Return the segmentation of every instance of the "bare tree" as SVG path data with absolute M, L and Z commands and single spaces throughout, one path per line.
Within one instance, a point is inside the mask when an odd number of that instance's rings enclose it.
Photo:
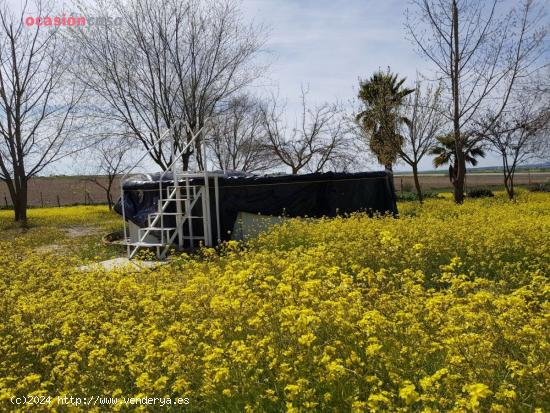
M 245 88 L 262 75 L 266 67 L 258 62 L 257 57 L 265 41 L 265 27 L 246 23 L 234 0 L 212 1 L 190 0 L 188 12 L 176 21 L 175 28 L 176 34 L 175 43 L 188 45 L 184 48 L 173 47 L 169 49 L 182 97 L 177 103 L 190 126 L 189 138 L 203 128 L 208 118 L 214 114 L 216 109 L 221 103 Z M 202 151 L 196 150 L 196 158 L 199 169 L 203 169 Z M 201 143 L 201 137 L 196 142 L 197 149 Z
M 63 49 L 58 30 L 35 26 L 26 26 L 23 21 L 29 10 L 25 2 L 19 13 L 12 12 L 4 2 L 0 7 L 0 133 L 2 140 L 0 147 L 0 179 L 6 183 L 14 206 L 15 218 L 23 226 L 27 226 L 27 199 L 28 181 L 56 161 L 68 155 L 71 150 L 68 139 L 76 130 L 76 106 L 81 94 L 73 84 L 65 81 L 65 66 L 58 57 L 70 58 L 61 53 Z M 42 7 L 42 2 L 37 2 L 36 7 L 37 15 L 45 15 L 49 12 Z
M 457 203 L 463 203 L 466 168 L 464 150 L 469 144 L 465 140 L 470 134 L 460 133 L 464 129 L 471 129 L 480 113 L 492 107 L 495 123 L 507 105 L 511 92 L 518 79 L 528 74 L 538 64 L 547 30 L 542 23 L 543 16 L 542 1 L 522 0 L 520 4 L 507 13 L 501 13 L 499 0 L 482 1 L 474 0 L 413 0 L 416 11 L 407 16 L 407 28 L 409 34 L 420 50 L 436 67 L 437 74 L 444 82 L 446 94 L 450 97 L 450 112 L 447 117 L 452 121 L 456 156 L 456 167 L 453 174 L 454 198 Z
M 280 163 L 278 159 L 269 148 L 267 136 L 263 127 L 262 114 L 259 101 L 246 95 L 241 95 L 232 99 L 226 108 L 211 121 L 212 125 L 208 133 L 207 143 L 216 167 L 224 171 L 229 170 L 252 172 L 265 171 L 272 169 Z
M 493 114 L 488 114 L 479 127 L 487 132 L 482 136 L 490 143 L 491 148 L 501 156 L 503 169 L 504 183 L 509 199 L 513 200 L 515 195 L 514 178 L 517 167 L 530 160 L 542 157 L 547 149 L 548 135 L 550 123 L 550 107 L 548 102 L 541 99 L 541 93 L 528 92 L 520 95 L 515 104 L 501 114 L 500 118 L 495 123 Z
M 550 63 L 548 63 L 539 70 L 538 70 L 531 76 L 523 81 L 521 87 L 521 92 L 525 91 L 529 93 L 534 93 L 539 95 L 541 100 L 545 102 L 550 102 Z
M 176 148 L 180 150 L 191 140 L 191 133 L 199 131 L 221 103 L 255 80 L 262 72 L 263 67 L 255 63 L 255 59 L 263 44 L 263 28 L 245 22 L 235 2 L 228 0 L 219 1 L 141 0 L 127 0 L 116 2 L 97 0 L 92 4 L 79 5 L 82 12 L 103 16 L 107 13 L 116 13 L 121 24 L 73 29 L 71 38 L 79 55 L 80 66 L 73 72 L 84 85 L 108 104 L 109 111 L 97 111 L 100 117 L 127 127 L 145 149 L 152 148 L 151 157 L 163 170 L 172 162 L 168 144 L 155 144 L 167 127 L 173 128 L 172 135 Z M 187 169 L 193 153 L 191 148 L 183 157 L 183 168 Z M 202 166 L 200 151 L 196 151 L 198 165 Z M 186 130 L 185 123 L 189 124 L 192 130 Z
M 414 181 L 419 201 L 423 202 L 423 197 L 418 175 L 418 167 L 420 162 L 435 144 L 437 135 L 441 135 L 446 123 L 446 119 L 443 113 L 442 96 L 441 98 L 442 88 L 441 84 L 435 85 L 429 85 L 424 88 L 421 81 L 417 80 L 416 84 L 415 91 L 412 95 L 408 95 L 403 105 L 404 116 L 407 120 L 402 128 L 401 135 L 403 138 L 403 144 L 398 153 L 399 157 L 412 168 Z
M 178 145 L 182 145 L 181 126 L 174 125 L 178 117 L 173 107 L 178 91 L 164 43 L 170 29 L 168 15 L 172 10 L 175 16 L 186 11 L 183 6 L 174 10 L 161 7 L 153 9 L 147 1 L 126 1 L 113 3 L 99 0 L 83 4 L 78 4 L 81 14 L 107 17 L 107 13 L 116 13 L 121 24 L 92 25 L 71 29 L 69 38 L 78 57 L 77 62 L 72 71 L 75 76 L 88 90 L 90 103 L 89 114 L 105 122 L 112 122 L 129 129 L 146 150 L 152 149 L 151 157 L 163 170 L 171 163 L 170 152 L 166 150 L 167 145 L 155 144 L 167 127 L 175 127 L 174 138 Z
M 268 147 L 280 160 L 283 164 L 290 168 L 292 174 L 297 174 L 304 169 L 310 172 L 321 172 L 329 165 L 336 169 L 345 169 L 348 164 L 353 161 L 354 156 L 350 142 L 350 136 L 344 115 L 337 105 L 326 103 L 312 107 L 308 106 L 306 98 L 308 92 L 302 88 L 301 107 L 301 114 L 295 124 L 291 126 L 285 117 L 285 108 L 280 106 L 274 94 L 261 108 L 263 123 L 268 140 Z
M 108 205 L 110 211 L 114 204 L 112 191 L 115 180 L 131 169 L 133 166 L 129 159 L 132 151 L 136 147 L 130 139 L 126 136 L 112 136 L 108 138 L 101 139 L 96 143 L 91 150 L 91 154 L 96 162 L 96 173 L 86 178 L 91 182 L 98 186 L 105 191 L 106 198 Z

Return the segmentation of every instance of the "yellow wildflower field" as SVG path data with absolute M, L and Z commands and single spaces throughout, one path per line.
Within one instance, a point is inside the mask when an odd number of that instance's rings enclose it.
M 220 251 L 205 249 L 195 256 L 181 255 L 167 265 L 139 272 L 124 270 L 79 272 L 82 255 L 41 250 L 27 233 L 0 240 L 0 411 L 38 411 L 309 412 L 550 412 L 550 194 L 521 193 L 516 204 L 499 197 L 468 201 L 459 207 L 447 199 L 428 200 L 424 205 L 400 203 L 400 217 L 369 218 L 362 214 L 332 219 L 287 221 L 245 246 L 231 241 Z M 121 401 L 128 398 L 185 398 L 185 405 L 129 404 Z M 101 207 L 74 208 L 74 221 L 110 216 Z M 60 208 L 57 213 L 33 209 L 37 222 L 45 226 L 66 220 Z M 49 403 L 17 404 L 13 402 L 30 396 L 51 398 Z M 87 404 L 63 404 L 63 396 L 89 398 Z M 109 400 L 99 404 L 95 396 Z

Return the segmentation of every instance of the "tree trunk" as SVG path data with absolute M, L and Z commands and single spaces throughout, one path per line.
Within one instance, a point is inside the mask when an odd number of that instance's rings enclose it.
M 190 156 L 187 154 L 186 154 L 182 156 L 182 167 L 184 172 L 188 171 L 189 167 L 189 162 Z
M 465 159 L 464 154 L 461 147 L 459 151 L 456 155 L 456 159 L 455 172 L 453 180 L 454 194 L 454 199 L 457 204 L 462 204 L 464 201 L 464 187 L 466 171 Z
M 418 199 L 421 204 L 423 203 L 423 197 L 419 180 L 418 173 L 418 168 L 417 164 L 414 164 L 412 168 L 413 170 L 413 177 Z
M 18 222 L 21 228 L 28 228 L 27 213 L 27 181 L 22 178 L 18 189 L 15 193 L 15 198 L 12 198 L 13 203 L 14 207 L 14 213 L 15 221 Z
M 113 175 L 115 174 L 109 174 L 108 179 L 108 184 L 106 189 L 106 193 L 108 204 L 108 208 L 111 212 L 113 205 L 112 193 L 111 192 L 115 176 Z
M 16 213 L 17 219 L 21 227 L 22 228 L 26 228 L 28 227 L 27 214 L 27 206 L 22 202 L 21 201 L 18 205 L 18 209 Z
M 108 207 L 109 211 L 111 211 L 113 206 L 113 202 L 112 197 L 110 190 L 106 190 L 106 196 L 108 203 Z
M 202 129 L 204 125 L 201 121 L 196 125 L 197 135 L 194 144 L 195 150 L 194 148 L 197 165 L 199 171 L 204 171 L 205 169 L 206 159 L 203 159 L 203 145 L 206 145 L 204 133 Z M 193 138 L 193 133 L 188 137 L 188 141 Z
M 504 183 L 506 191 L 510 201 L 512 201 L 513 200 L 515 195 L 514 191 L 513 176 L 512 174 L 505 171 L 504 174 Z
M 14 210 L 14 220 L 17 222 L 21 221 L 20 220 L 19 216 L 20 216 L 19 200 L 17 198 L 13 198 L 12 196 L 12 202 Z
M 460 129 L 459 83 L 460 77 L 459 61 L 460 57 L 459 40 L 458 9 L 456 0 L 452 1 L 452 21 L 453 25 L 452 36 L 453 45 L 452 60 L 452 73 L 451 78 L 452 84 L 453 106 L 453 130 L 455 142 L 455 156 L 456 160 L 455 164 L 453 181 L 454 193 L 454 199 L 457 204 L 462 204 L 464 200 L 465 161 L 463 144 Z

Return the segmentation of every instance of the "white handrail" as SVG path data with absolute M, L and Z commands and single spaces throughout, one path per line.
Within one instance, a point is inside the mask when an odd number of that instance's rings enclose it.
M 193 132 L 188 122 L 185 122 L 186 131 L 192 135 L 190 139 L 182 149 L 176 152 L 175 147 L 175 142 L 172 141 L 171 150 L 171 161 L 159 176 L 159 212 L 154 219 L 148 221 L 148 227 L 143 234 L 139 232 L 138 244 L 143 244 L 145 239 L 160 218 L 162 227 L 163 211 L 176 193 L 178 213 L 181 213 L 179 206 L 181 201 L 181 194 L 179 190 L 179 178 L 176 164 L 183 156 L 188 155 L 189 148 L 196 144 L 198 138 L 207 126 L 203 125 L 197 132 Z M 206 245 L 212 245 L 212 234 L 209 185 L 210 176 L 206 167 L 206 148 L 203 141 L 203 147 L 197 150 L 203 150 L 204 163 L 203 171 L 182 173 L 186 183 L 186 207 L 185 216 L 191 216 L 193 207 L 197 199 L 192 202 L 188 201 L 191 196 L 189 184 L 189 179 L 203 177 L 204 181 L 204 186 L 201 190 L 203 201 L 202 211 L 204 231 L 204 240 Z M 123 182 L 145 157 L 162 141 L 173 132 L 173 128 L 182 123 L 177 120 L 153 145 L 121 179 L 122 213 L 124 224 L 124 239 L 128 241 L 124 196 L 124 189 Z M 218 179 L 219 174 L 214 173 L 215 181 L 216 214 L 217 240 L 220 240 L 220 231 Z M 163 186 L 164 178 L 168 172 L 172 172 L 172 178 L 175 189 L 172 194 L 168 188 L 166 201 L 164 199 L 164 191 Z M 180 227 L 184 224 L 177 219 L 177 231 L 168 239 L 168 244 L 172 243 L 177 236 L 180 249 L 183 244 L 183 234 Z M 131 252 L 131 243 L 127 241 L 128 251 L 128 257 L 132 257 L 139 247 L 137 244 L 135 250 Z M 193 246 L 192 221 L 189 217 L 190 242 Z M 168 247 L 167 245 L 161 255 L 157 247 L 157 253 L 159 257 L 164 255 Z M 161 230 L 161 243 L 164 244 L 164 231 Z
M 194 144 L 196 139 L 206 126 L 207 125 L 203 125 L 196 134 L 193 134 L 193 132 L 191 132 L 193 135 L 192 139 L 185 145 L 185 147 L 181 150 L 179 155 L 173 159 L 172 163 L 168 165 L 161 175 L 160 178 L 159 182 L 162 182 L 162 179 L 166 173 L 167 172 L 175 166 L 176 162 L 182 158 L 185 153 L 189 148 L 192 144 Z M 190 131 L 191 129 L 188 123 L 187 126 L 188 127 Z
M 133 172 L 145 157 L 149 155 L 153 149 L 167 137 L 175 126 L 179 125 L 183 121 L 179 120 L 176 120 L 173 125 L 164 132 L 138 160 L 133 167 L 128 170 L 120 179 L 121 196 L 122 210 L 122 215 L 124 226 L 124 241 L 126 242 L 128 238 L 126 220 L 125 207 L 124 190 L 123 183 L 126 178 Z M 127 251 L 130 255 L 130 247 L 128 244 Z M 189 127 L 188 123 L 186 127 Z
M 159 139 L 154 142 L 151 146 L 136 162 L 133 167 L 124 174 L 121 179 L 121 183 L 141 162 L 146 156 L 150 154 L 153 149 L 166 138 L 173 128 L 181 122 L 182 121 L 178 120 L 159 137 Z
M 173 184 L 178 188 L 179 186 L 179 180 L 176 169 L 177 162 L 186 154 L 190 146 L 195 144 L 196 139 L 201 133 L 205 129 L 206 125 L 204 125 L 194 134 L 190 126 L 186 121 L 188 130 L 190 131 L 193 136 L 179 152 L 178 156 L 176 156 L 175 147 L 173 142 L 172 158 L 173 156 L 172 162 L 162 173 L 159 178 L 159 196 L 163 199 L 163 188 L 162 186 L 164 177 L 168 171 L 172 170 L 172 176 Z M 178 245 L 182 248 L 183 236 L 179 214 L 176 217 L 178 240 Z M 186 187 L 186 198 L 190 197 L 188 185 Z M 181 207 L 179 201 L 176 204 L 179 213 Z M 153 220 L 152 227 L 156 222 L 158 216 Z M 174 192 L 179 196 L 180 194 L 179 189 Z M 186 211 L 186 214 L 191 214 L 191 211 Z M 191 219 L 188 225 L 192 226 Z M 188 183 L 189 176 L 185 180 Z M 203 216 L 205 213 L 203 210 Z

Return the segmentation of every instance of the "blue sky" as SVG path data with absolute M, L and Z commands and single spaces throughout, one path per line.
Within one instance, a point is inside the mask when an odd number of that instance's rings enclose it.
M 415 50 L 414 45 L 406 38 L 404 25 L 405 21 L 405 12 L 410 3 L 405 0 L 277 0 L 244 0 L 242 4 L 245 16 L 267 25 L 271 31 L 266 46 L 273 60 L 269 72 L 270 81 L 265 84 L 279 89 L 280 97 L 288 99 L 288 109 L 291 113 L 297 109 L 301 85 L 309 85 L 311 102 L 336 101 L 348 102 L 356 98 L 358 78 L 366 78 L 379 68 L 386 69 L 389 65 L 392 71 L 406 78 L 411 85 L 415 81 L 417 71 L 428 74 L 432 67 Z M 490 155 L 480 162 L 481 166 L 499 164 L 497 157 Z M 433 169 L 430 159 L 425 159 L 421 165 L 422 169 Z M 396 169 L 408 170 L 408 165 L 400 165 Z M 379 165 L 371 164 L 370 169 L 379 169 Z
M 404 12 L 408 2 L 396 0 L 379 1 L 373 0 L 316 0 L 293 1 L 289 0 L 243 0 L 244 14 L 270 27 L 267 47 L 274 59 L 270 72 L 272 79 L 278 84 L 281 94 L 295 99 L 299 96 L 301 84 L 309 84 L 312 98 L 324 100 L 340 99 L 345 100 L 355 97 L 358 77 L 367 78 L 375 70 L 388 67 L 413 81 L 417 70 L 425 68 L 427 64 L 415 53 L 411 44 L 404 36 Z
M 268 25 L 270 32 L 266 46 L 273 60 L 269 72 L 269 81 L 263 85 L 278 89 L 280 97 L 288 100 L 289 117 L 298 109 L 300 90 L 300 85 L 309 85 L 311 102 L 338 101 L 348 102 L 356 98 L 358 78 L 366 78 L 379 68 L 386 69 L 389 65 L 392 71 L 406 78 L 411 86 L 415 79 L 417 71 L 429 75 L 433 66 L 417 53 L 414 45 L 407 39 L 404 26 L 406 9 L 412 5 L 406 0 L 244 0 L 242 6 L 245 16 Z M 480 161 L 479 166 L 500 165 L 500 159 L 490 153 Z M 421 169 L 433 169 L 430 158 L 421 161 Z M 408 170 L 408 165 L 397 165 L 397 170 Z M 508 0 L 504 0 L 503 6 L 506 10 L 512 3 Z M 370 169 L 379 169 L 379 165 L 372 163 Z
M 259 95 L 277 89 L 280 98 L 287 101 L 288 116 L 293 119 L 298 110 L 301 85 L 309 88 L 309 103 L 336 102 L 350 103 L 356 99 L 359 78 L 368 78 L 375 70 L 390 68 L 394 72 L 407 79 L 410 86 L 414 83 L 417 71 L 428 75 L 433 67 L 416 53 L 414 45 L 405 37 L 405 10 L 411 5 L 408 0 L 242 0 L 241 7 L 245 18 L 267 26 L 268 32 L 266 47 L 267 57 L 271 63 L 267 76 L 256 85 Z M 496 165 L 500 162 L 494 155 L 490 155 L 480 162 L 481 166 Z M 421 169 L 432 169 L 431 159 L 425 159 L 421 164 Z M 20 0 L 7 0 L 10 7 L 20 7 Z M 398 165 L 396 170 L 407 170 L 408 165 Z M 369 169 L 380 169 L 379 165 L 372 163 Z M 503 0 L 509 4 L 512 0 Z

